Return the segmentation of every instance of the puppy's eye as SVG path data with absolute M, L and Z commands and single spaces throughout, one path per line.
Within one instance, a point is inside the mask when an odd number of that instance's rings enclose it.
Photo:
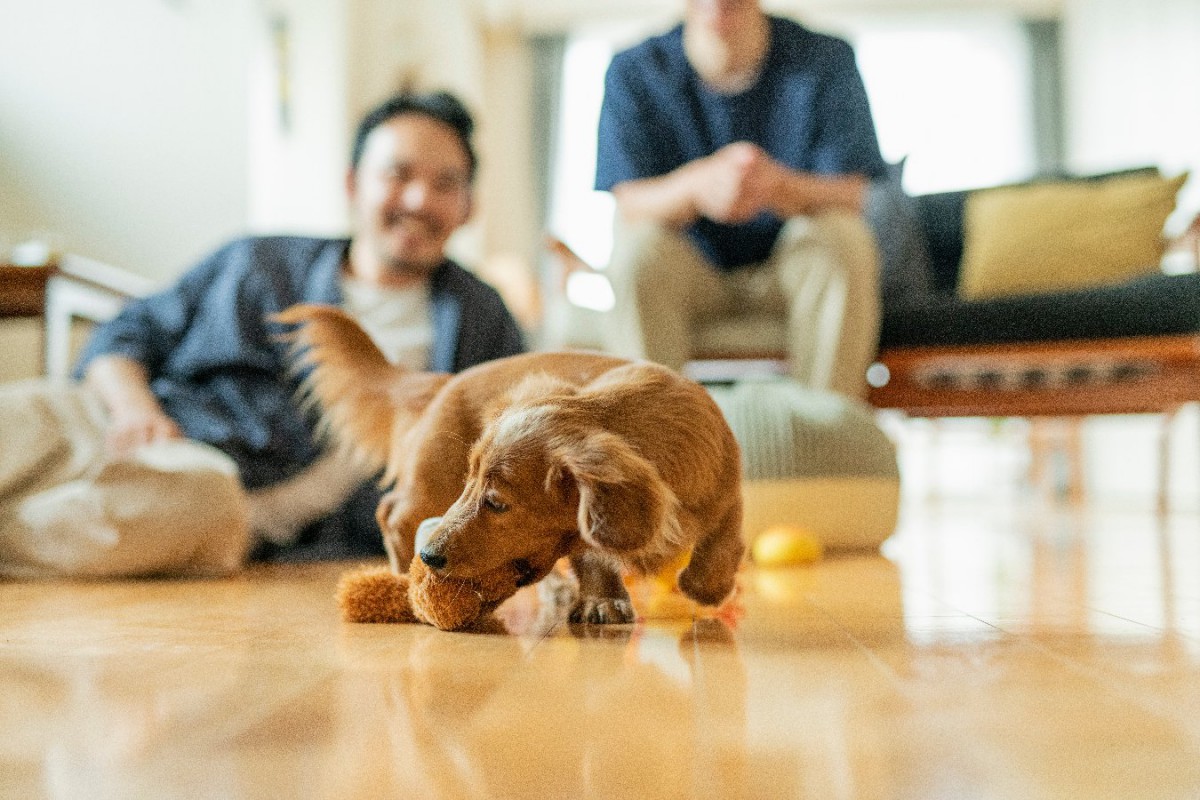
M 502 513 L 509 510 L 509 506 L 501 501 L 493 495 L 485 495 L 483 502 L 484 506 L 489 510 L 496 513 Z

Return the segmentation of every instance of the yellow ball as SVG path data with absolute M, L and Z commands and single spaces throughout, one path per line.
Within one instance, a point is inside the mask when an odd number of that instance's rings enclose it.
M 811 529 L 795 525 L 777 525 L 765 530 L 754 540 L 751 550 L 752 558 L 757 565 L 770 567 L 799 565 L 815 562 L 822 557 L 823 547 L 819 538 Z

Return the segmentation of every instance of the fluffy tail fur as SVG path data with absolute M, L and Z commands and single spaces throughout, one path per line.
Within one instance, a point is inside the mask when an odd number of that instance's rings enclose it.
M 302 304 L 293 306 L 274 316 L 273 321 L 298 326 L 289 335 L 298 368 L 313 367 L 305 382 L 306 402 L 320 404 L 325 431 L 352 448 L 371 468 L 377 470 L 386 467 L 394 437 L 409 427 L 449 377 L 445 374 L 408 371 L 389 363 L 376 345 L 352 317 L 336 307 L 316 304 Z

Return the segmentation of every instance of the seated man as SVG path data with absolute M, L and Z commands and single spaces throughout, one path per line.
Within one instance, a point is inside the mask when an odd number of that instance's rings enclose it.
M 218 573 L 240 567 L 252 543 L 256 558 L 297 559 L 384 554 L 374 516 L 379 494 L 373 480 L 346 457 L 324 452 L 315 437 L 316 413 L 298 403 L 299 383 L 281 327 L 269 322 L 268 316 L 299 302 L 339 304 L 357 318 L 391 361 L 417 370 L 452 371 L 523 351 L 522 334 L 497 292 L 445 256 L 446 241 L 469 217 L 476 160 L 471 141 L 473 122 L 459 101 L 446 93 L 395 96 L 365 116 L 356 132 L 346 184 L 353 216 L 354 238 L 253 237 L 231 242 L 210 255 L 166 291 L 128 304 L 119 316 L 94 332 L 77 369 L 83 385 L 57 388 L 37 381 L 0 388 L 0 575 Z
M 865 372 L 876 352 L 879 320 L 878 259 L 872 234 L 860 214 L 868 181 L 886 174 L 863 85 L 849 44 L 763 12 L 757 0 L 688 0 L 683 24 L 617 55 L 608 70 L 599 126 L 596 189 L 613 191 L 618 213 L 614 251 L 608 271 L 615 292 L 617 320 L 608 328 L 610 349 L 621 355 L 653 359 L 679 370 L 689 358 L 692 322 L 734 310 L 776 312 L 789 319 L 790 373 L 803 384 L 860 397 L 866 390 Z

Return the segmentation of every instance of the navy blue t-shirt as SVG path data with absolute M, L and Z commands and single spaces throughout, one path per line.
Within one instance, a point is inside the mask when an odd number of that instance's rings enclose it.
M 736 141 L 752 142 L 789 168 L 827 175 L 858 174 L 873 179 L 886 175 L 865 90 L 850 45 L 841 39 L 813 32 L 790 20 L 770 16 L 770 45 L 759 80 L 743 93 L 728 95 L 710 90 L 688 62 L 683 47 L 682 25 L 616 55 L 607 72 L 599 129 L 595 189 L 607 190 L 624 181 L 661 176 Z M 766 212 L 746 224 L 728 225 L 701 218 L 687 230 L 700 249 L 717 266 L 727 270 L 766 259 L 784 221 Z

